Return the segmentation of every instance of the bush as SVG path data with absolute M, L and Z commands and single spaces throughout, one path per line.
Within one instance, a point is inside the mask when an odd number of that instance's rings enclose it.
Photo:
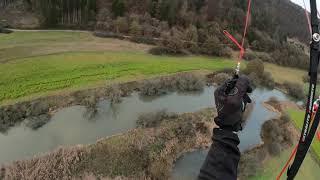
M 219 56 L 222 49 L 222 47 L 220 43 L 220 41 L 217 37 L 213 36 L 209 36 L 204 43 L 201 48 L 201 52 L 205 54 Z
M 100 31 L 94 31 L 93 34 L 95 36 L 103 38 L 119 38 L 119 37 L 116 33 L 112 32 Z
M 140 36 L 138 37 L 132 37 L 131 36 L 130 41 L 137 43 L 148 44 L 152 45 L 156 45 L 156 41 L 152 38 L 144 37 Z
M 183 32 L 182 32 L 178 29 L 174 27 L 175 28 L 172 28 L 170 32 L 165 32 L 161 34 L 161 40 L 162 38 L 161 45 L 168 48 L 169 48 L 174 52 L 179 53 L 183 50 L 184 46 L 183 37 Z
M 112 85 L 107 88 L 107 92 L 109 95 L 109 97 L 111 104 L 116 104 L 121 102 L 122 101 L 121 96 L 122 98 L 122 91 L 119 85 L 117 84 L 113 85 Z
M 144 128 L 151 128 L 159 126 L 163 120 L 167 119 L 171 119 L 179 117 L 178 116 L 178 115 L 174 113 L 169 113 L 165 110 L 162 110 L 160 111 L 148 113 L 140 114 L 136 123 L 137 123 L 137 127 Z
M 203 78 L 194 74 L 189 73 L 185 73 L 183 74 L 179 74 L 176 79 L 176 89 L 181 92 L 192 91 L 198 91 L 203 90 L 204 85 L 205 87 L 205 82 Z
M 141 26 L 138 21 L 133 21 L 130 25 L 129 31 L 130 35 L 137 36 L 141 36 L 143 31 L 142 27 Z
M 279 118 L 284 122 L 282 123 L 287 123 L 291 121 L 290 116 L 286 113 L 282 113 L 281 117 Z
M 243 58 L 246 60 L 250 61 L 256 59 L 256 55 L 255 52 L 251 51 L 253 50 L 250 50 L 246 51 Z
M 263 76 L 264 70 L 264 66 L 263 62 L 259 59 L 255 59 L 255 60 L 250 61 L 247 65 L 246 69 L 243 71 L 247 74 L 249 74 L 254 73 L 260 77 Z
M 219 53 L 219 56 L 224 57 L 228 57 L 228 58 L 232 57 L 232 52 L 233 50 L 229 47 L 224 47 L 224 49 L 223 47 Z
M 268 144 L 267 148 L 269 153 L 270 153 L 271 156 L 279 156 L 281 152 L 281 148 L 280 144 L 276 142 L 272 142 L 271 144 Z
M 284 82 L 283 86 L 284 86 L 290 96 L 291 96 L 298 99 L 303 99 L 305 97 L 304 92 L 302 85 L 298 84 L 299 83 Z
M 150 54 L 155 55 L 188 55 L 183 51 L 178 51 L 178 52 L 171 49 L 167 47 L 153 47 L 155 48 L 151 48 L 149 51 Z
M 148 96 L 156 96 L 165 94 L 172 91 L 184 92 L 193 91 L 198 91 L 202 90 L 205 85 L 205 83 L 204 78 L 201 77 L 197 75 L 190 73 L 182 73 L 184 74 L 179 74 L 173 77 L 165 77 L 158 79 L 153 79 L 144 81 L 140 89 L 140 91 L 141 95 Z
M 114 29 L 115 27 L 115 32 L 118 33 L 128 33 L 129 29 L 129 27 L 127 19 L 124 17 L 118 17 L 113 23 Z
M 275 86 L 275 82 L 270 72 L 264 72 L 261 78 L 261 85 L 263 85 L 269 88 L 273 89 Z
M 223 73 L 218 73 L 220 74 L 216 74 L 213 78 L 213 81 L 219 85 L 222 85 L 226 80 L 231 79 L 231 76 L 229 74 Z
M 253 72 L 248 75 L 248 76 L 251 81 L 253 86 L 256 87 L 261 83 L 261 81 L 259 77 L 256 73 Z

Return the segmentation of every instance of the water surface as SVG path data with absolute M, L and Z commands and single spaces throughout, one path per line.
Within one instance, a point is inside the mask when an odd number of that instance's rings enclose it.
M 112 135 L 124 132 L 128 130 L 136 127 L 136 120 L 141 113 L 150 112 L 166 109 L 170 112 L 175 112 L 179 113 L 188 112 L 194 112 L 205 108 L 214 106 L 213 93 L 215 88 L 211 87 L 206 87 L 203 92 L 199 93 L 183 94 L 175 93 L 155 98 L 141 98 L 136 92 L 131 96 L 127 97 L 119 104 L 111 106 L 109 101 L 103 101 L 99 102 L 97 115 L 91 119 L 85 116 L 87 109 L 82 106 L 74 106 L 62 109 L 55 113 L 49 122 L 37 130 L 33 130 L 25 126 L 23 123 L 18 126 L 12 128 L 5 134 L 0 134 L 0 164 L 20 159 L 29 158 L 40 153 L 48 152 L 60 146 L 67 146 L 79 144 L 87 144 L 96 142 L 96 140 Z M 245 130 L 240 135 L 241 143 L 239 148 L 244 149 L 253 146 L 260 142 L 260 125 L 275 114 L 270 112 L 261 105 L 261 102 L 267 100 L 270 96 L 275 96 L 281 99 L 286 99 L 284 95 L 278 91 L 273 91 L 258 89 L 252 94 L 252 98 L 256 101 L 253 112 L 250 117 Z M 180 168 L 179 167 L 179 161 L 176 168 Z
M 278 100 L 288 100 L 285 94 L 279 91 L 275 90 L 270 91 L 266 89 L 257 89 L 249 96 L 255 101 L 254 105 L 253 110 L 248 119 L 243 131 L 239 133 L 240 142 L 239 149 L 242 151 L 247 149 L 253 147 L 261 142 L 260 132 L 262 124 L 266 121 L 276 116 L 276 113 L 270 111 L 264 107 L 262 103 L 266 101 L 271 97 L 277 97 Z M 197 176 L 209 150 L 199 150 L 191 153 L 187 153 L 177 161 L 173 170 L 172 174 L 172 178 L 176 180 L 194 180 Z

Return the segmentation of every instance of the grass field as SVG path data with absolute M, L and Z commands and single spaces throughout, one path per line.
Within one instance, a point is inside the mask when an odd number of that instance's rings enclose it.
M 133 43 L 128 41 L 124 41 L 116 39 L 104 38 L 99 38 L 94 36 L 88 32 L 70 32 L 48 31 L 41 31 L 37 32 L 15 32 L 11 34 L 6 35 L 0 34 L 0 63 L 21 58 L 38 56 L 43 55 L 66 52 L 91 51 L 95 52 L 96 51 L 134 51 L 145 52 L 152 46 L 146 45 Z
M 288 112 L 296 127 L 299 127 L 297 128 L 302 129 L 304 118 L 304 111 L 291 109 L 288 109 Z M 319 160 L 320 160 L 320 141 L 315 137 L 312 144 L 312 148 Z
M 46 95 L 50 92 L 67 89 L 84 88 L 96 84 L 104 84 L 106 80 L 112 81 L 125 80 L 131 80 L 165 74 L 194 70 L 208 70 L 212 71 L 235 66 L 233 61 L 218 58 L 200 57 L 181 57 L 153 56 L 146 53 L 152 46 L 134 43 L 121 40 L 95 37 L 90 32 L 66 32 L 52 31 L 26 32 L 22 31 L 6 35 L 0 35 L 0 103 L 9 102 L 18 98 L 37 95 Z M 302 77 L 305 72 L 297 69 L 287 68 L 271 64 L 266 64 L 265 70 L 271 72 L 276 82 L 280 83 L 287 81 L 302 83 Z
M 262 170 L 260 172 L 259 171 L 255 177 L 250 178 L 250 180 L 267 180 L 276 179 L 276 178 L 285 164 L 289 157 L 292 150 L 286 150 L 279 155 L 281 156 L 271 158 L 270 160 L 266 161 L 264 165 Z M 298 180 L 318 180 L 319 178 L 318 174 L 316 173 L 320 172 L 320 168 L 318 164 L 314 161 L 310 155 L 308 154 L 295 179 Z M 281 179 L 285 180 L 286 178 L 286 172 L 285 172 Z
M 150 46 L 144 45 L 138 45 L 130 42 L 111 39 L 103 39 L 94 37 L 88 33 L 76 32 L 18 32 L 8 35 L 1 35 L 0 42 L 0 57 L 6 56 L 11 58 L 0 58 L 0 102 L 3 102 L 31 95 L 41 94 L 45 95 L 49 92 L 62 89 L 86 87 L 95 84 L 105 84 L 107 80 L 113 81 L 120 80 L 134 80 L 137 78 L 144 78 L 159 75 L 169 74 L 178 72 L 196 70 L 208 70 L 213 71 L 235 66 L 233 61 L 218 58 L 200 57 L 179 57 L 157 56 L 150 55 L 145 52 Z M 84 47 L 90 46 L 90 39 L 99 45 L 99 48 L 95 47 L 88 48 L 90 51 Z M 70 42 L 75 44 L 69 48 L 61 46 Z M 52 50 L 54 54 L 47 51 L 50 47 L 56 45 Z M 33 50 L 19 51 L 23 48 L 33 48 Z M 11 53 L 3 53 L 3 51 L 8 52 L 9 48 Z M 74 47 L 78 43 L 80 47 Z M 84 52 L 79 48 L 85 48 Z M 82 40 L 85 43 L 81 44 Z
M 304 84 L 303 81 L 303 77 L 306 73 L 307 75 L 307 71 L 302 70 L 294 68 L 284 67 L 273 64 L 267 63 L 265 63 L 265 70 L 271 73 L 274 79 L 277 83 L 281 83 L 281 84 L 286 81 L 298 83 L 302 85 Z

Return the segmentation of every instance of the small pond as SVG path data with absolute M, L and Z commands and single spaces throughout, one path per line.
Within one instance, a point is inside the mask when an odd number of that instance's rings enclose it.
M 141 113 L 150 112 L 166 109 L 170 112 L 175 112 L 179 113 L 188 112 L 194 112 L 201 109 L 214 106 L 213 97 L 214 87 L 206 87 L 202 93 L 186 93 L 188 94 L 173 93 L 163 96 L 155 98 L 141 98 L 138 93 L 134 93 L 130 96 L 123 99 L 121 103 L 111 106 L 109 101 L 101 101 L 98 105 L 98 112 L 94 118 L 88 118 L 85 116 L 86 112 L 86 108 L 82 106 L 74 106 L 62 109 L 55 113 L 49 122 L 37 130 L 33 130 L 27 127 L 23 123 L 10 129 L 6 134 L 0 134 L 0 164 L 20 159 L 29 158 L 37 154 L 50 151 L 60 146 L 66 146 L 80 144 L 87 144 L 92 143 L 101 138 L 124 132 L 135 127 L 137 118 Z M 271 118 L 275 114 L 269 111 L 262 106 L 261 102 L 265 101 L 274 96 L 282 100 L 286 99 L 285 95 L 279 91 L 273 90 L 256 89 L 252 95 L 255 102 L 254 110 L 250 116 L 244 132 L 240 133 L 241 143 L 240 147 L 242 150 L 260 143 L 260 127 L 263 122 Z M 200 166 L 202 158 L 205 156 L 205 152 L 200 152 L 201 156 L 192 154 L 186 156 L 178 161 L 175 171 L 178 178 L 180 176 L 180 172 L 187 175 L 191 171 L 182 172 L 178 169 L 185 169 L 189 167 L 182 165 L 185 161 L 190 162 L 188 158 L 195 162 L 188 165 L 195 167 Z

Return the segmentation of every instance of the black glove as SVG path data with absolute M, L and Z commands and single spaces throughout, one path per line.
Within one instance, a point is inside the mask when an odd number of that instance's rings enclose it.
M 214 120 L 215 122 L 221 129 L 233 131 L 239 131 L 243 129 L 241 125 L 243 112 L 245 111 L 246 105 L 247 103 L 251 103 L 251 100 L 247 93 L 251 93 L 252 89 L 250 83 L 250 81 L 247 76 L 242 76 L 238 77 L 236 75 L 233 79 L 226 82 L 216 90 L 214 94 L 215 98 L 216 108 L 217 108 L 218 116 Z

